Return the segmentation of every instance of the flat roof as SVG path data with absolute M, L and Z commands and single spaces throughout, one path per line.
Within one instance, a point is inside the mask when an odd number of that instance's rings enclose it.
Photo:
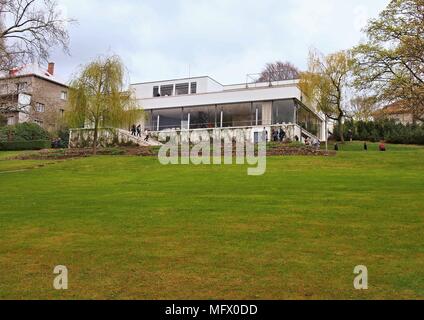
M 165 82 L 184 81 L 200 79 L 209 79 L 213 81 L 222 86 L 223 86 L 221 83 L 209 76 L 197 76 L 195 77 L 176 78 L 174 79 L 166 79 L 154 81 L 141 82 L 130 84 L 133 85 L 141 85 L 146 84 L 161 83 Z

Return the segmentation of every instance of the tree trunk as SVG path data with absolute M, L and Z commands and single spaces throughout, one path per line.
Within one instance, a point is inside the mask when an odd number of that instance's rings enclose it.
M 343 144 L 345 143 L 344 134 L 344 127 L 343 118 L 345 117 L 341 116 L 338 119 L 339 135 L 341 143 Z
M 96 122 L 95 126 L 94 131 L 93 150 L 93 155 L 96 155 L 97 154 L 97 150 L 98 134 L 98 125 Z

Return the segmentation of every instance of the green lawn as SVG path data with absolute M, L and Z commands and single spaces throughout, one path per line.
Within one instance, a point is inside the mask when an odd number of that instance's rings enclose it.
M 10 161 L 0 152 L 0 299 L 297 299 L 424 299 L 424 148 L 389 146 L 389 152 L 360 152 L 360 143 L 348 147 L 336 157 L 277 157 L 268 159 L 268 170 L 265 176 L 249 177 L 244 166 L 161 166 L 155 158 L 109 156 L 63 161 Z M 65 264 L 69 269 L 69 291 L 53 291 L 53 267 Z M 353 268 L 358 265 L 366 265 L 369 270 L 369 291 L 353 290 Z

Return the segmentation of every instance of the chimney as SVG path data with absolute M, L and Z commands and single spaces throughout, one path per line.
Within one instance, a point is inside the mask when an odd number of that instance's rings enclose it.
M 54 75 L 55 67 L 55 63 L 51 62 L 48 64 L 48 73 L 53 76 Z

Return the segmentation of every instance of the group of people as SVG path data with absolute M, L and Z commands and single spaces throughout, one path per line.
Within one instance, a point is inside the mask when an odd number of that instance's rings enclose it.
M 142 135 L 142 129 L 141 125 L 136 126 L 134 123 L 131 127 L 131 133 L 133 136 L 140 137 L 141 139 Z M 147 142 L 149 140 L 150 136 L 149 131 L 147 130 L 145 130 L 145 136 L 146 136 L 144 140 Z
M 320 139 L 319 141 L 317 138 L 312 139 L 309 137 L 308 136 L 305 140 L 305 145 L 307 146 L 311 146 L 317 148 L 315 149 L 320 149 L 321 145 Z
M 273 129 L 272 132 L 272 138 L 274 142 L 283 142 L 286 136 L 286 132 L 282 129 L 284 128 L 280 128 L 277 130 Z
M 58 149 L 64 147 L 62 141 L 63 140 L 59 137 L 57 138 L 55 138 L 52 142 L 52 148 L 54 149 Z

